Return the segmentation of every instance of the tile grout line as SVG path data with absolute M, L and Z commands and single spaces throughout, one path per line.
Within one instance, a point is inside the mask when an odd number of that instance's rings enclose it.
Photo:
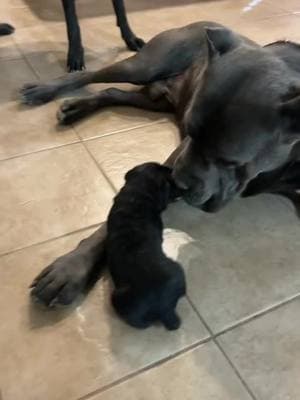
M 227 333 L 230 332 L 235 329 L 243 326 L 253 321 L 287 305 L 299 299 L 300 298 L 300 294 L 299 292 L 279 302 L 256 313 L 239 320 L 237 323 L 231 325 L 227 327 L 226 327 L 213 335 L 214 338 L 218 338 L 218 337 Z
M 137 125 L 130 127 L 105 133 L 101 135 L 100 134 L 97 136 L 93 136 L 89 138 L 83 138 L 80 136 L 80 132 L 78 132 L 78 136 L 79 136 L 82 142 L 87 142 L 99 139 L 105 137 L 122 133 L 126 133 L 135 130 L 146 127 L 150 127 L 154 125 L 167 123 L 169 119 L 165 118 L 159 118 L 158 120 L 151 122 L 142 123 L 141 125 Z M 76 126 L 74 128 L 76 131 Z
M 242 376 L 234 364 L 225 352 L 224 350 L 216 339 L 216 337 L 210 327 L 202 316 L 197 309 L 194 304 L 191 300 L 189 296 L 187 296 L 188 301 L 194 311 L 209 333 L 211 337 L 212 340 L 221 352 L 225 358 L 242 385 L 247 392 L 251 398 L 253 400 L 257 400 L 256 397 L 248 385 L 246 381 Z
M 224 329 L 216 333 L 213 332 L 209 326 L 206 321 L 199 312 L 189 297 L 187 296 L 188 301 L 200 320 L 204 325 L 208 331 L 211 336 L 212 341 L 214 342 L 228 362 L 235 373 L 240 380 L 250 396 L 251 396 L 253 400 L 257 400 L 255 395 L 233 362 L 227 354 L 218 340 L 219 337 L 235 329 L 243 326 L 280 308 L 284 307 L 300 298 L 300 293 L 298 293 L 270 307 L 265 309 L 258 313 L 254 314 L 239 321 L 235 324 Z
M 214 342 L 229 364 L 236 375 L 239 379 L 251 398 L 254 400 L 258 400 L 253 392 L 250 388 L 246 381 L 238 370 L 237 368 L 218 341 L 214 338 L 213 337 L 213 342 Z
M 0 163 L 28 156 L 54 150 L 59 149 L 70 146 L 78 144 L 81 144 L 81 140 L 79 139 L 69 143 L 66 143 L 58 145 L 50 146 L 46 148 L 42 148 L 40 149 L 22 153 L 10 156 L 6 158 L 0 159 Z
M 102 169 L 100 165 L 90 150 L 86 145 L 85 142 L 81 142 L 81 143 L 88 154 L 94 163 L 99 172 L 102 174 L 115 194 L 119 191 L 118 190 L 108 176 Z
M 89 229 L 96 228 L 102 225 L 105 221 L 101 221 L 101 222 L 86 226 L 66 233 L 58 236 L 56 236 L 37 242 L 21 247 L 2 253 L 0 253 L 0 259 L 3 257 L 10 255 L 14 253 L 19 252 L 23 250 L 29 249 L 33 247 L 49 243 L 50 242 L 60 239 L 82 232 Z
M 192 301 L 187 297 L 188 301 L 200 320 L 206 328 L 209 334 L 208 337 L 189 346 L 163 359 L 153 363 L 121 378 L 113 382 L 83 396 L 76 400 L 88 400 L 93 398 L 94 396 L 112 389 L 112 388 L 130 380 L 135 377 L 140 375 L 143 373 L 160 366 L 179 356 L 187 353 L 199 347 L 203 344 L 213 341 L 223 355 L 230 366 L 252 399 L 253 400 L 257 400 L 256 397 L 234 364 L 220 344 L 217 339 L 221 335 L 237 327 L 245 324 L 259 317 L 264 315 L 273 310 L 284 306 L 300 297 L 300 293 L 266 310 L 261 313 L 251 317 L 244 321 L 227 329 L 214 334 L 204 319 L 195 307 Z
M 211 341 L 211 336 L 206 337 L 206 338 L 199 340 L 192 344 L 164 358 L 154 362 L 133 372 L 126 375 L 110 383 L 105 385 L 100 388 L 86 394 L 76 399 L 77 400 L 87 400 L 92 399 L 96 395 L 103 393 L 132 379 L 160 366 L 165 364 L 170 361 L 178 357 L 194 350 L 202 345 Z
M 30 60 L 24 52 L 23 53 L 22 47 L 20 47 L 18 43 L 14 40 L 17 47 L 20 52 L 24 58 L 24 60 L 33 73 L 34 75 L 40 83 L 42 81 L 40 76 L 38 72 L 36 71 L 34 67 L 31 63 Z M 71 127 L 72 130 L 75 134 L 79 143 L 81 141 L 80 137 L 73 127 Z M 59 64 L 59 61 L 55 54 L 54 55 L 56 60 Z M 54 102 L 57 104 L 58 108 L 59 106 L 59 105 L 55 98 Z M 52 51 L 47 52 L 53 54 L 54 52 Z
M 149 123 L 151 124 L 142 125 L 130 128 L 123 130 L 110 132 L 100 136 L 84 139 L 82 139 L 76 129 L 76 127 L 72 127 L 76 135 L 77 139 L 69 143 L 67 143 L 51 146 L 44 148 L 39 149 L 14 155 L 4 158 L 0 159 L 0 163 L 2 162 L 9 161 L 15 159 L 24 157 L 39 153 L 53 150 L 78 144 L 88 143 L 88 142 L 102 139 L 103 137 L 107 137 L 113 135 L 120 134 L 120 133 L 133 131 L 133 130 L 158 124 L 166 123 L 168 121 L 160 120 L 156 121 L 158 122 Z

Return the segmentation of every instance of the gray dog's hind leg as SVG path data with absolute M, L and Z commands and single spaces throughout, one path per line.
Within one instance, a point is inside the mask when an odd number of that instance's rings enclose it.
M 153 111 L 166 111 L 164 112 L 172 111 L 172 105 L 163 97 L 153 101 L 148 95 L 146 90 L 144 89 L 137 91 L 129 91 L 129 92 L 114 88 L 109 88 L 91 96 L 83 97 L 78 99 L 66 100 L 62 105 L 58 111 L 57 116 L 59 123 L 67 125 L 76 121 L 102 108 L 110 106 L 117 106 L 121 105 L 130 106 Z
M 72 73 L 44 84 L 43 83 L 31 84 L 25 85 L 21 90 L 21 98 L 23 103 L 31 105 L 37 105 L 49 102 L 58 96 L 67 92 L 78 89 L 92 83 L 127 82 L 137 84 L 148 83 L 148 77 L 147 68 L 140 64 L 136 55 L 125 60 L 112 65 L 95 72 L 91 72 L 85 71 Z
M 197 23 L 189 26 L 164 32 L 158 35 L 151 40 L 143 47 L 139 53 L 131 57 L 95 72 L 77 72 L 46 83 L 42 83 L 25 85 L 21 91 L 21 96 L 23 103 L 31 105 L 39 105 L 50 101 L 59 95 L 66 93 L 92 83 L 118 83 L 125 82 L 140 85 L 146 85 L 155 81 L 163 80 L 181 73 L 191 65 L 199 55 L 207 52 L 207 41 L 204 27 L 210 23 Z

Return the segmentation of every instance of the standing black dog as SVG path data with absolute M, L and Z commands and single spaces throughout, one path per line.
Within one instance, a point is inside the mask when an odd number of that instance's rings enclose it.
M 82 45 L 80 29 L 76 12 L 75 0 L 62 0 L 63 7 L 67 26 L 67 30 L 69 45 L 67 63 L 68 71 L 84 70 L 84 50 Z M 122 37 L 130 50 L 136 51 L 140 49 L 144 44 L 143 40 L 135 36 L 130 27 L 127 18 L 124 4 L 124 0 L 112 0 L 113 5 L 117 19 L 117 24 L 120 28 Z
M 107 264 L 115 286 L 112 298 L 112 304 L 119 315 L 129 324 L 138 328 L 146 328 L 155 322 L 160 321 L 169 330 L 177 329 L 180 325 L 180 320 L 175 311 L 179 298 L 185 295 L 186 286 L 184 272 L 179 264 L 166 256 L 162 249 L 162 235 L 163 227 L 160 215 L 170 202 L 178 195 L 178 191 L 171 177 L 171 169 L 156 163 L 145 163 L 128 171 L 125 177 L 126 183 L 114 200 L 114 204 L 108 217 L 107 228 L 106 250 Z
M 12 34 L 14 31 L 14 27 L 9 24 L 5 23 L 0 23 L 0 36 Z

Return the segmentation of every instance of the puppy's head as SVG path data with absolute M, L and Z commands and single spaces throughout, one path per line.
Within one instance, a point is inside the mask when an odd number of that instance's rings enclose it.
M 182 194 L 182 191 L 176 186 L 174 181 L 172 177 L 172 171 L 169 167 L 153 162 L 149 162 L 137 166 L 130 170 L 126 173 L 125 178 L 126 184 L 131 184 L 138 188 L 143 188 L 147 187 L 151 193 L 155 195 L 159 195 L 160 201 L 162 208 L 165 208 L 169 202 L 174 200 Z
M 114 291 L 112 295 L 112 304 L 119 316 L 123 319 L 130 325 L 136 328 L 143 329 L 149 327 L 157 322 L 161 322 L 168 330 L 174 330 L 179 328 L 181 322 L 176 312 L 176 308 L 178 301 L 186 292 L 186 286 L 184 273 L 181 266 L 172 260 L 166 258 L 168 272 L 164 279 L 153 283 L 146 288 L 134 289 L 130 287 L 125 287 Z

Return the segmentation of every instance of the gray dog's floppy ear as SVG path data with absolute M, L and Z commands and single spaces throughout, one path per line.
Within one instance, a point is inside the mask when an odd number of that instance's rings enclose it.
M 209 28 L 205 28 L 207 39 L 209 51 L 209 55 L 212 56 L 217 54 L 221 55 L 227 52 L 238 45 L 240 41 L 237 35 L 230 30 L 225 28 Z
M 281 116 L 284 117 L 286 124 L 287 122 L 287 127 L 290 133 L 299 134 L 299 136 L 298 140 L 300 140 L 300 89 L 297 95 L 290 99 L 282 102 L 279 108 Z M 294 141 L 296 138 L 295 136 Z

